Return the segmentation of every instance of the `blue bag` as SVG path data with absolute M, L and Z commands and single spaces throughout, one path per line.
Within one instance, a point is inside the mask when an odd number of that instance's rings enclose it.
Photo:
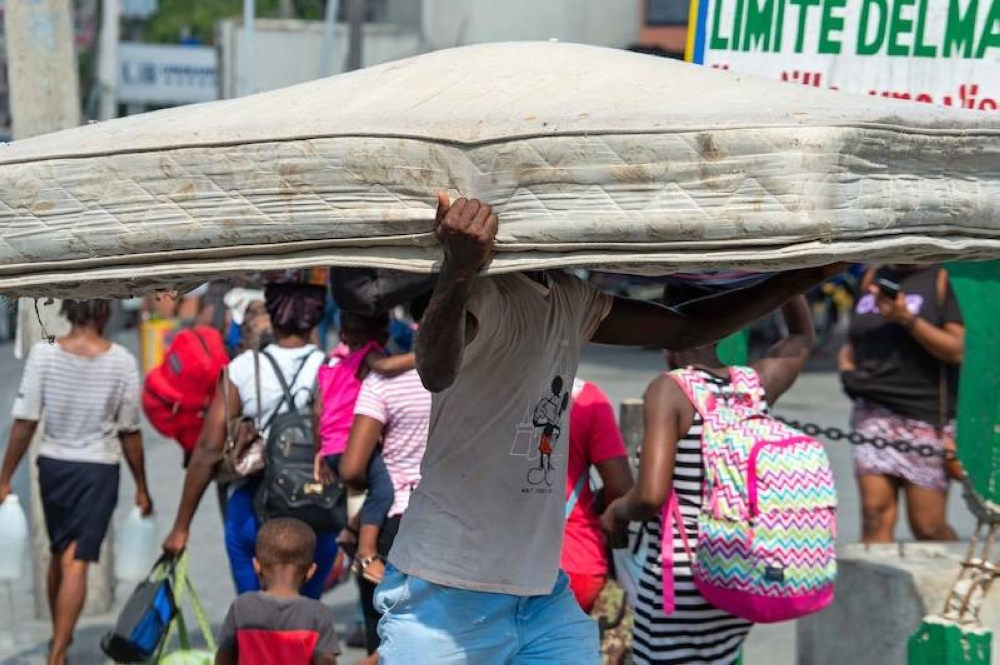
M 154 565 L 148 577 L 137 586 L 123 608 L 113 629 L 102 638 L 101 647 L 104 653 L 116 663 L 141 663 L 150 659 L 156 652 L 177 612 L 173 586 L 173 573 L 176 562 L 164 555 Z

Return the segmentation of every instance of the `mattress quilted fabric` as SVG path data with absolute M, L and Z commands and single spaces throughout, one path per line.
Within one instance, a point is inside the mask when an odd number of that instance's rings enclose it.
M 845 94 L 720 72 L 649 56 L 587 46 L 543 42 L 482 45 L 442 51 L 251 97 L 159 111 L 20 141 L 0 149 L 0 292 L 71 297 L 127 294 L 251 270 L 330 264 L 394 267 L 432 271 L 441 257 L 430 232 L 438 189 L 494 203 L 501 220 L 493 272 L 560 266 L 586 266 L 649 273 L 725 267 L 771 270 L 828 262 L 835 259 L 897 261 L 1000 257 L 1000 115 Z

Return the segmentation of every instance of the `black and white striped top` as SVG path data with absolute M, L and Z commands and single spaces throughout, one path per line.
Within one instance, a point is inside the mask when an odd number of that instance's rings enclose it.
M 14 419 L 39 420 L 44 409 L 44 430 L 39 449 L 40 456 L 69 461 L 118 464 L 121 454 L 119 433 L 139 431 L 141 425 L 139 369 L 135 359 L 125 348 L 113 343 L 106 352 L 93 357 L 84 357 L 65 351 L 56 343 L 41 341 L 33 347 L 26 363 L 18 394 L 12 409 Z
M 740 648 L 752 624 L 715 608 L 703 599 L 694 584 L 688 556 L 675 524 L 673 537 L 674 559 L 675 613 L 669 617 L 664 614 L 661 557 L 661 529 L 660 518 L 645 522 L 643 532 L 647 555 L 640 582 L 634 624 L 634 663 L 720 664 L 737 662 Z M 690 546 L 694 548 L 697 538 L 697 521 L 702 502 L 703 467 L 701 449 L 702 419 L 697 413 L 691 427 L 678 444 L 673 486 L 677 494 Z M 712 384 L 715 393 L 724 397 L 732 396 L 729 381 L 702 370 L 697 371 Z

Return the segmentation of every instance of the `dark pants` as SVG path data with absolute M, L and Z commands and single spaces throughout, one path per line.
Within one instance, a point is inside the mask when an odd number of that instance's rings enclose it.
M 225 542 L 232 574 L 238 594 L 260 590 L 259 580 L 253 565 L 258 530 L 260 525 L 254 510 L 254 495 L 257 482 L 248 482 L 234 491 L 228 502 L 225 520 Z M 317 533 L 314 561 L 317 567 L 315 575 L 306 582 L 301 590 L 302 595 L 318 600 L 322 594 L 325 581 L 334 563 L 337 551 L 336 533 Z
M 359 576 L 357 577 L 360 595 L 360 600 L 364 615 L 366 639 L 366 649 L 369 654 L 375 653 L 379 646 L 379 639 L 377 629 L 381 615 L 374 609 L 374 596 L 376 585 Z M 387 519 L 380 532 L 377 547 L 378 554 L 385 560 L 390 550 L 399 528 L 401 516 L 395 516 Z
M 367 477 L 367 495 L 360 511 L 360 521 L 362 526 L 374 526 L 381 527 L 385 521 L 394 499 L 394 489 L 392 481 L 380 452 L 376 450 L 369 460 L 366 473 Z M 335 454 L 324 458 L 334 475 L 339 475 L 338 469 L 342 454 Z

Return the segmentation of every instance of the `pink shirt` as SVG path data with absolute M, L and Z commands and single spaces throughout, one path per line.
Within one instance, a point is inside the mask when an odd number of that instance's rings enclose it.
M 574 399 L 570 414 L 570 429 L 566 495 L 567 501 L 581 476 L 589 473 L 591 466 L 610 459 L 628 456 L 625 444 L 616 422 L 613 406 L 603 392 L 594 384 L 577 380 L 574 386 Z M 589 481 L 585 479 L 575 505 L 566 522 L 561 562 L 561 568 L 574 574 L 595 575 L 606 575 L 608 568 L 604 538 Z
M 317 381 L 322 395 L 323 407 L 319 425 L 319 432 L 321 443 L 321 453 L 324 457 L 344 453 L 352 425 L 355 405 L 362 383 L 357 377 L 360 367 L 366 360 L 368 354 L 374 351 L 381 352 L 381 346 L 374 342 L 368 342 L 365 346 L 352 352 L 343 344 L 332 352 L 329 361 L 320 367 Z
M 421 479 L 420 465 L 426 448 L 431 409 L 431 395 L 423 386 L 415 369 L 393 377 L 387 377 L 372 373 L 364 381 L 355 406 L 355 415 L 369 416 L 383 424 L 383 436 L 382 455 L 394 487 L 394 500 L 389 512 L 390 517 L 402 514 L 408 507 L 411 494 Z

